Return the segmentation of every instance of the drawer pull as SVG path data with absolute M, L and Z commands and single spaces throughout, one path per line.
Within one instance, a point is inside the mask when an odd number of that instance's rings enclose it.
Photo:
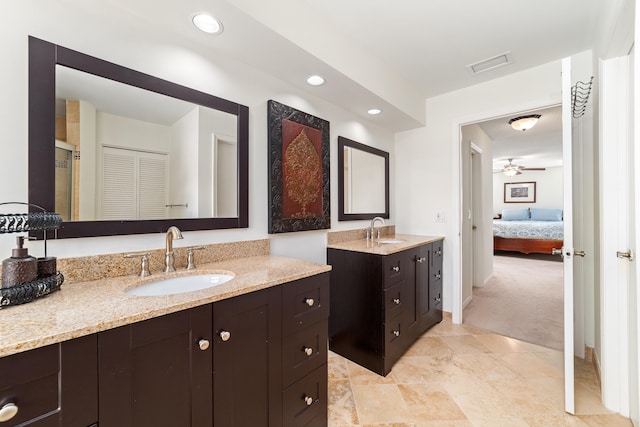
M 443 250 L 439 249 L 435 252 L 435 254 L 440 256 L 441 254 L 442 256 L 442 251 Z
M 400 303 L 400 299 L 398 298 L 394 298 L 393 301 L 396 305 L 399 305 Z
M 426 261 L 426 257 L 418 257 L 420 258 L 416 258 L 416 260 L 418 263 L 422 263 Z
M 204 351 L 208 349 L 210 345 L 210 343 L 208 340 L 204 339 L 200 339 L 198 343 L 200 350 Z
M 441 297 L 439 296 L 434 299 L 436 302 L 441 302 Z
M 305 301 L 305 302 L 309 307 L 313 307 L 315 303 L 314 299 L 312 298 L 307 298 Z
M 439 273 L 437 274 L 435 274 L 435 278 L 437 279 L 441 279 L 441 274 Z
M 304 352 L 307 356 L 311 356 L 313 353 L 313 349 L 310 347 L 305 347 L 303 351 L 304 351 Z
M 308 396 L 304 396 L 303 399 L 305 403 L 307 406 L 311 406 L 312 405 L 314 401 L 312 397 Z
M 400 336 L 400 332 L 399 330 L 395 330 L 392 332 L 394 336 L 398 337 Z
M 5 422 L 11 420 L 18 412 L 18 406 L 11 402 L 9 402 L 4 405 L 0 410 L 0 422 Z
M 227 331 L 223 330 L 219 332 L 219 335 L 223 342 L 224 340 L 225 342 L 229 340 L 231 335 L 229 331 Z
M 391 268 L 394 272 L 398 272 L 400 271 L 400 267 L 399 266 L 395 266 Z

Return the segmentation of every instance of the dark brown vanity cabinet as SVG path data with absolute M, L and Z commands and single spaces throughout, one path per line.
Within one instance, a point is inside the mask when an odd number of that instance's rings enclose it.
M 97 374 L 96 369 L 96 334 L 0 358 L 0 408 L 1 426 L 61 427 L 87 427 L 97 422 L 98 418 Z
M 329 273 L 324 273 L 178 312 L 142 321 L 84 337 L 10 356 L 0 358 L 0 418 L 18 407 L 17 415 L 0 425 L 44 427 L 92 427 L 97 423 L 102 427 L 261 427 L 325 427 L 327 423 L 327 338 L 329 307 Z
M 279 378 L 281 353 L 281 306 L 280 289 L 276 287 L 224 300 L 213 304 L 213 381 L 214 385 L 213 404 L 214 425 L 234 427 L 282 425 L 279 407 L 280 382 Z
M 331 314 L 329 320 L 329 349 L 381 375 L 387 375 L 397 361 L 413 342 L 428 329 L 442 320 L 442 240 L 387 255 L 328 248 L 327 253 L 328 264 L 332 265 L 330 276 Z
M 98 339 L 99 373 L 99 427 L 212 426 L 212 351 L 211 347 L 212 333 L 212 306 L 210 304 L 101 332 Z

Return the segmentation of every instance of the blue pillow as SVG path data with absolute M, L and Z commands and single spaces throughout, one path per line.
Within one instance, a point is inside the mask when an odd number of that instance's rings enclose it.
M 523 220 L 530 220 L 529 214 L 529 210 L 525 208 L 521 209 L 506 209 L 502 210 L 502 220 L 508 221 Z
M 531 208 L 531 220 L 538 221 L 563 221 L 563 209 L 543 208 Z

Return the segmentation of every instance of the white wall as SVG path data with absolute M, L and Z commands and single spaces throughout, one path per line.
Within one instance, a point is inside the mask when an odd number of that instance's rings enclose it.
M 459 283 L 460 259 L 460 126 L 520 111 L 558 104 L 561 100 L 560 85 L 560 61 L 556 61 L 498 79 L 428 99 L 427 104 L 427 127 L 397 134 L 395 151 L 397 168 L 395 189 L 397 210 L 396 225 L 398 231 L 417 234 L 440 235 L 445 236 L 444 276 L 443 280 L 444 310 L 452 310 L 453 283 Z M 437 211 L 445 212 L 447 222 L 435 222 Z
M 501 173 L 496 173 L 493 177 L 493 214 L 499 214 L 504 209 L 537 207 L 538 208 L 557 208 L 562 209 L 563 203 L 563 195 L 562 186 L 563 178 L 562 173 L 563 167 L 551 167 L 543 171 L 524 171 L 523 174 L 513 177 L 508 177 Z M 536 182 L 536 203 L 504 203 L 504 183 Z
M 331 130 L 331 205 L 332 229 L 348 229 L 366 226 L 367 221 L 337 222 L 337 135 L 342 136 L 389 152 L 393 152 L 393 133 L 381 128 L 313 95 L 312 88 L 305 92 L 216 52 L 215 47 L 177 39 L 173 33 L 162 28 L 153 27 L 153 23 L 137 21 L 122 25 L 113 23 L 119 13 L 95 15 L 89 5 L 71 7 L 63 1 L 22 0 L 1 6 L 0 29 L 5 57 L 0 72 L 0 92 L 12 102 L 0 103 L 0 119 L 4 130 L 0 163 L 1 201 L 27 201 L 28 56 L 27 37 L 30 35 L 243 104 L 250 108 L 249 197 L 249 229 L 186 232 L 184 239 L 176 242 L 176 247 L 200 244 L 267 238 L 267 100 L 272 99 L 329 121 Z M 158 234 L 48 241 L 49 255 L 65 257 L 160 248 L 164 246 L 164 237 Z M 326 231 L 303 232 L 272 236 L 272 253 L 322 262 L 326 260 Z M 0 238 L 0 254 L 9 254 L 14 240 L 10 237 Z M 41 242 L 29 242 L 33 255 L 41 256 Z M 391 224 L 394 217 L 392 189 L 391 202 Z M 390 160 L 391 176 L 394 172 L 393 153 Z
M 199 202 L 198 175 L 199 129 L 200 109 L 196 106 L 171 126 L 171 146 L 169 164 L 169 204 L 181 205 L 186 203 L 189 207 L 177 207 L 169 208 L 169 214 L 176 218 L 194 218 L 198 216 Z

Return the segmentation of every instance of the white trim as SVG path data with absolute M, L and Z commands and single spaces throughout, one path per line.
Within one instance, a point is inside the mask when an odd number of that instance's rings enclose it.
M 482 154 L 483 153 L 483 149 L 478 146 L 471 141 L 470 144 L 471 150 L 478 154 Z
M 472 300 L 473 296 L 471 294 L 464 302 L 463 304 L 463 308 L 465 308 Z

